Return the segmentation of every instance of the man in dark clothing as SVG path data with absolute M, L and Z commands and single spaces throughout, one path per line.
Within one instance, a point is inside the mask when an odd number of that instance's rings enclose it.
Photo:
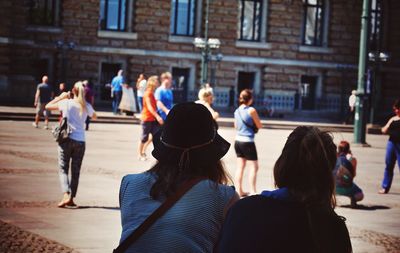
M 43 114 L 45 118 L 45 124 L 44 129 L 49 129 L 48 124 L 48 118 L 50 114 L 49 110 L 45 110 L 45 105 L 49 102 L 50 102 L 54 94 L 51 87 L 48 83 L 48 76 L 43 76 L 42 79 L 42 83 L 38 84 L 35 96 L 34 105 L 36 107 L 36 111 L 35 122 L 31 124 L 36 128 L 38 128 L 40 117 Z

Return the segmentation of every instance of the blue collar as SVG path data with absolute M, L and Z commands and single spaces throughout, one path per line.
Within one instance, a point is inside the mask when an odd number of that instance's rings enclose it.
M 284 187 L 271 191 L 264 191 L 260 194 L 263 196 L 279 200 L 288 201 L 293 201 L 293 199 L 290 195 L 288 188 Z

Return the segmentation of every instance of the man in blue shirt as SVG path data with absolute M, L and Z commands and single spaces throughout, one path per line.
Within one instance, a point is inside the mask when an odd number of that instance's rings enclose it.
M 122 86 L 124 82 L 124 79 L 122 75 L 123 71 L 124 70 L 119 70 L 117 76 L 114 77 L 111 82 L 111 95 L 113 99 L 112 104 L 113 113 L 114 115 L 117 114 L 118 110 L 118 107 L 121 101 L 122 93 Z
M 167 115 L 172 107 L 173 105 L 173 94 L 171 89 L 172 81 L 172 76 L 170 72 L 163 72 L 161 76 L 161 83 L 160 87 L 157 88 L 155 92 L 155 97 L 157 101 L 157 111 L 160 116 L 165 120 Z

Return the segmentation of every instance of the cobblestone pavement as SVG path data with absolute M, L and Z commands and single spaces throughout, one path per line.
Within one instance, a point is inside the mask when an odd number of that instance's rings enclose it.
M 121 230 L 118 206 L 118 193 L 120 180 L 124 174 L 136 173 L 149 169 L 154 162 L 152 158 L 146 162 L 137 160 L 136 149 L 140 134 L 139 125 L 91 124 L 91 130 L 87 134 L 87 146 L 81 174 L 81 179 L 76 200 L 80 208 L 72 210 L 55 208 L 62 196 L 58 180 L 56 143 L 52 140 L 50 131 L 32 128 L 31 122 L 0 121 L 0 252 L 81 252 L 85 253 L 110 252 L 118 242 Z M 356 183 L 363 189 L 366 196 L 357 209 L 349 208 L 349 199 L 342 197 L 338 197 L 337 213 L 346 217 L 355 253 L 400 252 L 400 177 L 397 169 L 390 194 L 384 195 L 377 194 L 383 171 L 383 159 L 387 137 L 379 135 L 368 135 L 367 139 L 372 148 L 352 147 L 352 151 L 358 158 L 359 162 Z M 258 176 L 258 190 L 273 189 L 272 167 L 279 154 L 290 131 L 282 130 L 261 129 L 256 138 L 256 142 L 259 155 L 260 169 Z M 233 175 L 237 161 L 232 147 L 224 159 L 228 171 Z M 234 129 L 221 127 L 219 133 L 232 143 L 234 139 Z M 343 139 L 352 140 L 352 134 L 336 132 L 334 135 L 336 143 Z
M 31 253 L 55 253 L 53 252 L 62 253 L 78 253 L 74 250 L 61 244 L 38 235 L 21 229 L 16 226 L 0 221 L 0 252 L 5 253 L 18 253 L 22 252 Z

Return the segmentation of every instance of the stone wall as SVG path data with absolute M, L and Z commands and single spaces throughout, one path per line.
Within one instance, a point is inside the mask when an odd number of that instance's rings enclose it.
M 128 25 L 130 30 L 122 34 L 99 30 L 99 1 L 83 1 L 75 0 L 61 1 L 60 27 L 37 27 L 29 24 L 29 1 L 24 1 L 0 1 L 0 88 L 3 92 L 2 101 L 20 101 L 32 100 L 40 76 L 47 72 L 53 85 L 63 79 L 70 86 L 77 80 L 91 78 L 99 90 L 105 84 L 101 82 L 101 63 L 117 63 L 123 66 L 128 81 L 133 85 L 139 73 L 143 72 L 147 75 L 157 75 L 167 70 L 171 71 L 172 67 L 189 68 L 193 71 L 189 92 L 196 90 L 199 86 L 201 68 L 200 61 L 200 52 L 192 44 L 192 38 L 182 38 L 178 36 L 171 36 L 169 32 L 171 5 L 169 0 L 133 0 L 133 17 Z M 215 86 L 225 89 L 238 83 L 238 71 L 255 72 L 258 78 L 255 90 L 260 93 L 267 92 L 276 94 L 288 92 L 292 94 L 299 90 L 302 75 L 317 76 L 320 83 L 316 103 L 327 104 L 334 97 L 346 102 L 348 94 L 357 86 L 357 73 L 355 67 L 358 63 L 358 54 L 362 0 L 331 0 L 326 45 L 321 48 L 316 48 L 301 46 L 301 37 L 303 13 L 302 0 L 267 0 L 267 23 L 265 41 L 261 43 L 244 43 L 236 41 L 237 31 L 238 1 L 215 0 L 210 2 L 209 21 L 209 37 L 219 38 L 222 42 L 218 51 L 225 56 L 220 63 L 214 62 L 215 70 Z M 400 21 L 400 2 L 393 0 L 387 0 L 390 19 L 386 27 L 388 36 L 385 46 L 393 59 L 382 67 L 384 74 L 382 86 L 382 98 L 399 96 L 399 81 L 400 31 L 396 26 Z M 195 32 L 196 36 L 203 36 L 204 23 Z M 203 8 L 200 14 L 204 21 L 206 0 L 202 0 Z M 56 48 L 56 41 L 65 42 L 62 47 Z M 43 60 L 47 61 L 47 68 L 43 70 Z M 72 49 L 68 48 L 71 41 L 75 45 Z

